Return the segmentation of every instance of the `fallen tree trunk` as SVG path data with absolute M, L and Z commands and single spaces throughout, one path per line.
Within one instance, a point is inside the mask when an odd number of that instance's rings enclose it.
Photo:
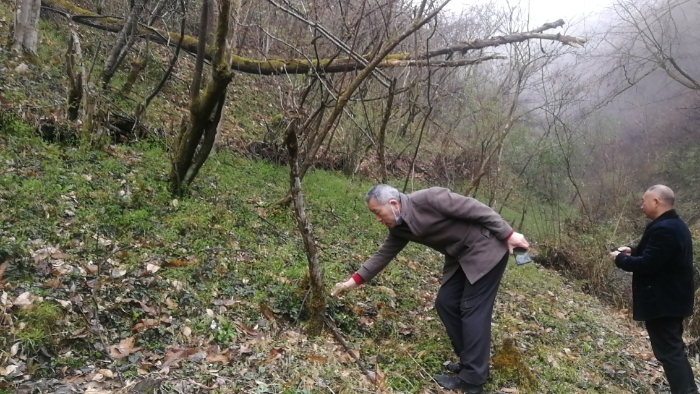
M 586 38 L 554 34 L 544 34 L 543 31 L 560 27 L 565 23 L 561 19 L 555 22 L 548 23 L 532 31 L 461 42 L 429 52 L 421 53 L 396 53 L 390 54 L 377 64 L 375 68 L 410 67 L 461 67 L 504 57 L 497 55 L 491 55 L 475 58 L 450 61 L 442 60 L 426 61 L 438 57 L 458 53 L 464 55 L 472 51 L 535 39 L 560 42 L 563 44 L 577 47 L 585 44 Z M 364 63 L 350 57 L 314 60 L 306 59 L 274 59 L 258 60 L 235 55 L 231 57 L 231 70 L 252 74 L 265 75 L 308 74 L 313 72 L 326 73 L 335 73 L 362 70 L 372 59 L 372 54 L 363 55 Z M 122 19 L 102 16 L 77 6 L 66 0 L 42 0 L 42 7 L 50 11 L 56 12 L 77 23 L 103 30 L 118 33 L 125 23 Z M 138 25 L 137 34 L 159 44 L 175 46 L 180 40 L 180 34 L 142 25 Z M 198 38 L 186 35 L 182 39 L 182 50 L 193 54 L 197 54 Z M 204 58 L 211 60 L 215 49 L 207 45 Z

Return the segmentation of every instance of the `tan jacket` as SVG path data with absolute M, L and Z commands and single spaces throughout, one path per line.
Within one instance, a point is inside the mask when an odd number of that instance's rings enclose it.
M 414 192 L 408 195 L 400 194 L 401 216 L 405 224 L 389 229 L 389 233 L 384 243 L 376 253 L 364 263 L 357 273 L 366 281 L 371 280 L 411 241 L 423 244 L 445 255 L 445 261 L 441 283 L 445 283 L 456 271 L 460 265 L 470 283 L 474 283 L 491 270 L 503 257 L 508 249 L 505 239 L 513 232 L 511 226 L 489 207 L 472 198 L 462 196 L 444 188 L 435 187 Z

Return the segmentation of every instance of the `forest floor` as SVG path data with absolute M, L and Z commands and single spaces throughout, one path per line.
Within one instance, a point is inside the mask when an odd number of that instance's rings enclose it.
M 9 263 L 3 273 L 0 297 L 0 392 L 108 393 L 141 392 L 145 384 L 162 392 L 271 393 L 348 392 L 444 393 L 430 377 L 441 372 L 443 363 L 453 359 L 445 333 L 433 308 L 441 264 L 440 256 L 422 247 L 410 246 L 377 279 L 340 299 L 329 299 L 328 315 L 367 368 L 378 376 L 375 383 L 367 379 L 340 343 L 329 332 L 315 338 L 305 335 L 306 259 L 291 211 L 273 205 L 289 187 L 286 167 L 243 159 L 229 152 L 218 152 L 210 159 L 188 197 L 174 200 L 167 191 L 168 153 L 158 141 L 90 148 L 44 142 L 15 115 L 5 113 L 0 124 L 0 251 Z M 494 315 L 492 374 L 487 389 L 497 393 L 645 393 L 663 389 L 663 373 L 652 355 L 643 329 L 631 320 L 628 311 L 609 308 L 580 290 L 581 286 L 533 263 L 520 267 L 511 262 L 501 285 Z M 318 240 L 328 288 L 352 273 L 381 243 L 385 231 L 365 208 L 362 197 L 372 181 L 316 170 L 303 181 L 309 213 Z
M 312 338 L 305 334 L 306 257 L 292 212 L 274 204 L 288 191 L 288 169 L 267 162 L 250 160 L 224 146 L 207 161 L 186 198 L 173 198 L 167 190 L 170 136 L 188 107 L 179 92 L 186 91 L 186 75 L 177 72 L 144 120 L 160 134 L 146 141 L 114 145 L 107 140 L 81 141 L 66 133 L 77 125 L 62 124 L 67 82 L 64 64 L 66 34 L 63 21 L 52 17 L 42 20 L 39 53 L 35 59 L 22 59 L 0 48 L 0 393 L 93 393 L 444 393 L 432 379 L 454 356 L 433 306 L 442 262 L 437 253 L 412 244 L 372 282 L 339 299 L 330 297 L 327 314 L 364 366 L 376 376 L 374 382 L 364 376 L 351 354 L 328 332 Z M 647 393 L 664 391 L 663 372 L 653 357 L 644 330 L 630 319 L 628 311 L 610 308 L 582 291 L 586 284 L 562 278 L 557 272 L 532 264 L 517 266 L 511 261 L 501 285 L 493 317 L 493 355 L 489 393 Z M 311 171 L 303 181 L 308 213 L 314 227 L 328 288 L 352 274 L 380 245 L 386 232 L 366 209 L 362 198 L 374 181 L 325 171 Z M 227 108 L 225 131 L 232 146 L 251 135 L 260 135 L 275 111 L 266 101 L 265 89 L 255 77 L 236 76 L 235 99 Z M 112 91 L 105 93 L 110 110 L 126 113 L 145 92 L 135 92 L 130 99 Z M 9 37 L 12 4 L 0 0 L 0 37 Z M 82 29 L 85 58 L 92 58 L 102 36 Z M 50 143 L 37 135 L 36 126 L 54 122 Z M 147 68 L 145 79 L 157 80 L 162 68 Z M 125 72 L 117 73 L 112 85 L 121 87 Z M 516 220 L 506 209 L 504 218 Z

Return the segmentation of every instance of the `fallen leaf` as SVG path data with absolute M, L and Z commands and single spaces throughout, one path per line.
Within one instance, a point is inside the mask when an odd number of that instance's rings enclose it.
M 44 287 L 49 288 L 56 289 L 60 289 L 64 288 L 64 286 L 58 278 L 53 278 L 44 283 Z
M 230 299 L 228 300 L 216 300 L 212 303 L 215 305 L 220 306 L 231 306 L 233 305 L 242 303 L 241 301 L 233 300 L 234 299 Z
M 37 250 L 30 252 L 31 255 L 35 263 L 38 263 L 43 260 L 50 258 L 51 254 L 54 253 L 61 252 L 57 249 L 49 246 L 50 247 L 41 248 Z
M 420 270 L 420 266 L 414 262 L 410 261 L 407 264 L 409 267 L 410 268 L 416 271 L 418 271 Z
M 178 303 L 173 301 L 169 298 L 166 298 L 165 303 L 167 307 L 171 309 L 175 309 L 178 307 Z
M 9 264 L 8 260 L 0 265 L 0 281 L 1 281 L 4 274 L 9 265 Z
M 239 349 L 239 354 L 244 354 L 242 355 L 249 354 L 253 354 L 253 353 L 252 349 L 249 348 L 244 345 L 241 345 Z
M 197 352 L 188 356 L 188 361 L 192 362 L 193 363 L 200 363 L 207 357 L 207 353 L 205 351 L 201 350 Z
M 178 259 L 176 259 L 166 263 L 166 266 L 169 267 L 182 267 L 191 264 L 190 262 Z
M 0 376 L 6 376 L 10 375 L 17 370 L 17 366 L 15 365 L 8 365 L 7 367 L 3 369 L 0 366 Z
M 286 350 L 285 349 L 280 347 L 281 348 L 274 348 L 270 349 L 269 355 L 267 359 L 268 363 L 275 360 L 282 358 Z
M 391 289 L 385 286 L 377 286 L 377 289 L 382 291 L 384 292 L 393 298 L 396 298 L 396 293 Z
M 62 260 L 69 259 L 70 257 L 69 255 L 65 253 L 60 251 L 57 251 L 50 254 L 50 258 Z
M 198 349 L 194 348 L 186 348 L 184 349 L 178 348 L 167 349 L 166 352 L 165 358 L 161 367 L 161 374 L 165 368 L 177 363 L 182 359 L 198 352 Z
M 190 337 L 192 330 L 187 326 L 183 326 L 181 332 L 182 330 L 182 334 L 186 337 Z
M 110 346 L 109 348 L 111 357 L 116 360 L 120 360 L 125 358 L 129 355 L 140 349 L 141 348 L 134 348 L 135 336 L 131 336 L 121 341 L 119 344 Z
M 261 311 L 265 317 L 269 320 L 274 320 L 274 316 L 273 312 L 270 307 L 266 304 L 265 303 L 261 303 L 260 306 Z
M 236 323 L 236 326 L 243 331 L 248 335 L 252 336 L 256 336 L 260 333 L 254 329 L 249 327 L 246 325 L 242 323 Z
M 85 382 L 85 377 L 81 375 L 77 376 L 74 376 L 66 378 L 63 381 L 63 383 L 70 384 L 81 383 Z
M 105 390 L 100 388 L 90 387 L 89 389 L 88 387 L 84 393 L 85 394 L 111 394 L 112 392 L 113 391 L 107 390 Z
M 151 307 L 142 301 L 136 299 L 130 298 L 125 298 L 120 301 L 126 303 L 135 303 L 139 304 L 142 310 L 148 314 L 152 316 L 156 316 L 159 314 L 156 308 Z
M 21 294 L 13 301 L 12 300 L 12 304 L 16 306 L 24 307 L 32 305 L 36 298 L 34 295 L 29 292 L 25 292 Z
M 143 331 L 159 326 L 161 322 L 160 319 L 141 319 L 137 324 L 132 327 L 131 331 L 138 332 Z
M 207 355 L 206 360 L 209 363 L 217 363 L 228 364 L 230 360 L 228 356 L 224 354 L 217 354 L 215 355 Z
M 327 358 L 322 356 L 312 355 L 306 355 L 306 358 L 309 360 L 323 363 L 327 362 Z
M 18 73 L 23 73 L 27 71 L 29 67 L 25 63 L 21 63 L 21 64 L 14 68 L 14 71 Z

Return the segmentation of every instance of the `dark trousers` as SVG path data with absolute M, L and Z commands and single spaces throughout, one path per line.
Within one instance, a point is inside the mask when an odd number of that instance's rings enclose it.
M 507 253 L 498 264 L 488 273 L 473 284 L 469 283 L 462 269 L 458 269 L 456 273 L 440 288 L 435 301 L 435 307 L 445 327 L 455 352 L 459 356 L 462 369 L 458 376 L 466 382 L 475 385 L 480 385 L 485 383 L 488 377 L 489 369 L 492 312 L 498 288 L 509 258 Z
M 683 329 L 683 317 L 664 317 L 646 321 L 646 328 L 648 332 L 654 356 L 662 363 L 672 394 L 680 394 L 697 393 L 697 387 L 694 380 L 693 373 L 686 354 L 682 337 Z

